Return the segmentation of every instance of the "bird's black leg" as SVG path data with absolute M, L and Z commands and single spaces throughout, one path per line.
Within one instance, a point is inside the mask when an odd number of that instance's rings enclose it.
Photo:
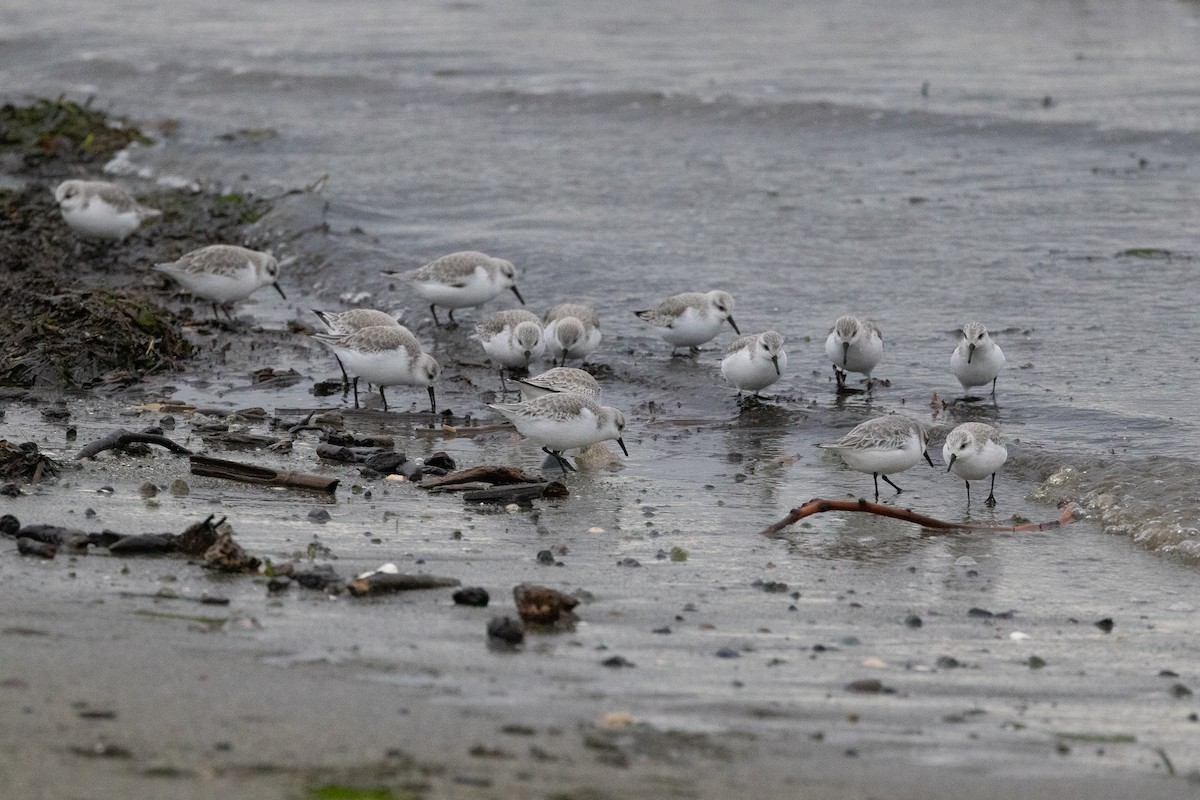
M 875 490 L 875 500 L 877 501 L 879 500 L 878 477 L 879 477 L 878 473 L 873 473 L 873 477 Z
M 354 405 L 355 409 L 359 409 L 359 402 L 358 397 L 357 384 L 359 379 L 357 375 L 353 380 L 354 401 Z
M 384 386 L 381 384 L 379 389 L 381 397 L 383 404 L 384 412 L 388 411 L 388 406 L 384 392 Z
M 893 482 L 885 475 L 881 475 L 884 481 L 890 485 L 896 490 L 897 494 L 901 493 L 903 490 Z
M 845 387 L 846 373 L 835 366 L 832 368 L 834 369 L 837 388 L 840 390 Z
M 335 355 L 335 359 L 339 365 L 343 376 L 343 390 L 349 388 L 349 378 L 345 370 L 344 366 L 340 360 L 340 358 Z
M 449 323 L 448 327 L 456 327 L 458 323 L 454 320 L 453 313 L 453 309 L 448 310 Z
M 577 470 L 569 464 L 569 462 L 562 456 L 560 452 L 550 450 L 546 447 L 541 448 L 545 453 L 554 458 L 561 468 L 564 473 L 569 472 L 576 472 Z
M 436 306 L 433 304 L 430 305 L 430 310 L 434 320 L 435 326 L 440 327 L 440 322 L 436 313 Z
M 966 486 L 967 496 L 967 505 L 969 509 L 970 503 L 970 486 L 969 481 L 964 481 Z
M 988 497 L 984 503 L 989 507 L 993 507 L 996 505 L 996 501 L 994 497 L 994 491 L 995 473 L 993 473 L 991 477 L 991 484 Z

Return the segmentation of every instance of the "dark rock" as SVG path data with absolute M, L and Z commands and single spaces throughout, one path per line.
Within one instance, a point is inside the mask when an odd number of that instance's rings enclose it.
M 525 634 L 524 627 L 521 622 L 510 617 L 496 617 L 489 621 L 487 628 L 489 643 L 515 648 L 523 643 Z
M 540 564 L 547 565 L 553 565 L 556 563 L 556 559 L 552 551 L 548 549 L 542 549 L 536 555 L 536 559 Z
M 323 590 L 332 585 L 340 585 L 342 581 L 333 568 L 327 565 L 323 565 L 308 570 L 296 571 L 292 574 L 293 579 L 303 588 L 314 590 Z
M 437 451 L 426 459 L 424 465 L 446 471 L 442 474 L 448 474 L 456 469 L 456 464 L 452 457 L 443 451 Z
M 741 653 L 734 649 L 730 648 L 722 648 L 715 652 L 716 657 L 726 659 L 741 658 Z
M 967 611 L 968 617 L 985 618 L 991 618 L 995 616 L 993 613 L 985 609 L 973 607 Z
M 148 481 L 139 486 L 139 494 L 144 499 L 155 497 L 158 493 L 158 487 L 153 483 Z
M 623 567 L 641 567 L 640 562 L 633 558 L 627 557 L 617 562 L 617 565 Z
M 601 665 L 605 667 L 614 668 L 631 668 L 635 666 L 634 663 L 619 655 L 614 655 L 602 661 Z
M 1188 687 L 1181 683 L 1176 683 L 1171 687 L 1170 692 L 1171 696 L 1177 698 L 1191 697 L 1193 695 L 1193 691 Z
M 1112 618 L 1108 618 L 1106 617 L 1093 624 L 1104 633 L 1110 633 L 1114 627 L 1114 622 Z
M 513 588 L 513 596 L 521 620 L 527 624 L 552 625 L 561 621 L 570 622 L 575 620 L 573 610 L 579 603 L 578 599 L 548 587 L 523 583 Z
M 331 516 L 327 510 L 323 508 L 316 508 L 309 511 L 307 516 L 310 521 L 319 524 L 324 524 L 331 520 Z
M 1030 669 L 1035 670 L 1041 669 L 1047 665 L 1047 661 L 1036 655 L 1031 655 L 1027 662 Z
M 5 514 L 0 517 L 0 535 L 7 536 L 15 536 L 20 529 L 20 524 L 17 518 L 11 514 Z
M 894 689 L 884 686 L 879 679 L 859 679 L 849 683 L 844 687 L 847 691 L 855 693 L 867 694 L 894 693 Z
M 455 604 L 474 607 L 486 607 L 490 599 L 488 592 L 483 587 L 466 587 L 453 593 L 452 597 Z
M 949 669 L 958 668 L 963 666 L 962 662 L 951 656 L 942 656 L 937 659 L 936 666 L 940 669 Z
M 905 618 L 904 623 L 908 628 L 918 628 L 922 627 L 923 623 L 922 619 L 916 615 L 910 615 Z
M 282 592 L 290 587 L 292 583 L 292 579 L 286 576 L 277 576 L 268 580 L 267 585 L 268 592 L 275 593 Z
M 406 457 L 404 453 L 385 452 L 368 457 L 364 462 L 365 466 L 381 474 L 396 474 L 400 466 L 406 462 Z
M 0 486 L 0 496 L 4 496 L 14 498 L 20 497 L 22 493 L 21 487 L 14 483 L 7 483 Z

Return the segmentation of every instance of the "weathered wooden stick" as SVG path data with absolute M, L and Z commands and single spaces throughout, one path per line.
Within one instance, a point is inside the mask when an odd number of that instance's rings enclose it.
M 863 512 L 899 519 L 936 530 L 960 530 L 978 532 L 1032 532 L 1056 528 L 1074 520 L 1075 504 L 1067 502 L 1061 505 L 1062 513 L 1058 520 L 1041 523 L 1026 523 L 1010 526 L 998 526 L 977 524 L 965 522 L 958 523 L 948 522 L 917 513 L 909 509 L 903 509 L 868 501 L 864 499 L 849 501 L 815 498 L 793 509 L 785 518 L 761 531 L 761 535 L 774 537 L 783 529 L 803 518 L 814 514 L 832 511 Z
M 377 572 L 369 575 L 352 579 L 347 582 L 347 587 L 351 594 L 355 596 L 455 587 L 460 585 L 459 579 L 420 574 L 402 574 Z
M 194 455 L 190 457 L 191 472 L 197 475 L 221 478 L 256 484 L 329 492 L 336 491 L 339 479 L 290 471 L 281 471 L 270 468 L 199 455 Z
M 448 474 L 440 477 L 427 479 L 420 484 L 421 488 L 430 489 L 461 484 L 467 484 L 481 481 L 493 484 L 542 483 L 539 477 L 529 475 L 517 468 L 504 466 L 481 465 Z
M 548 497 L 554 498 L 567 496 L 569 490 L 560 482 L 538 482 L 503 485 L 485 489 L 465 491 L 463 495 L 464 502 L 480 502 L 501 503 L 520 502 L 537 498 Z
M 76 460 L 81 460 L 93 457 L 99 453 L 109 449 L 118 449 L 134 443 L 156 444 L 164 447 L 174 453 L 182 455 L 191 455 L 191 450 L 161 435 L 156 434 L 136 433 L 123 429 L 119 429 L 86 446 L 76 455 Z

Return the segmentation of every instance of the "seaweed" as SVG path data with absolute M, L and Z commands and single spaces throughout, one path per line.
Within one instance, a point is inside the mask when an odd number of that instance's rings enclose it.
M 148 144 L 152 141 L 125 119 L 112 120 L 104 111 L 90 107 L 90 99 L 82 104 L 60 97 L 53 99 L 35 99 L 27 105 L 5 104 L 0 110 L 0 152 L 6 156 L 4 166 L 10 171 L 50 174 L 65 174 L 74 166 L 105 162 L 133 142 Z

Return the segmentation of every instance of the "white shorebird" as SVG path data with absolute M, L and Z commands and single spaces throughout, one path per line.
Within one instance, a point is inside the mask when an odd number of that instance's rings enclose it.
M 861 423 L 835 443 L 817 446 L 836 452 L 851 469 L 873 475 L 875 483 L 875 498 L 879 497 L 878 482 L 879 476 L 899 493 L 903 490 L 889 479 L 888 475 L 904 471 L 915 465 L 923 458 L 932 466 L 932 462 L 927 452 L 928 441 L 925 427 L 918 421 L 899 415 L 890 415 L 871 419 Z
M 950 361 L 952 371 L 963 387 L 964 393 L 968 393 L 972 387 L 992 383 L 991 396 L 995 396 L 996 381 L 1006 362 L 1003 351 L 990 337 L 984 325 L 978 322 L 969 322 L 961 329 L 961 339 L 952 354 Z
M 440 366 L 432 356 L 422 351 L 420 344 L 409 330 L 397 324 L 366 327 L 352 333 L 340 334 L 314 334 L 313 337 L 329 346 L 345 369 L 353 378 L 355 408 L 359 407 L 357 387 L 358 379 L 362 378 L 378 386 L 385 411 L 389 408 L 384 391 L 386 386 L 401 385 L 425 386 L 428 391 L 432 412 L 436 413 L 435 384 L 440 374 Z
M 569 367 L 555 367 L 537 375 L 526 378 L 517 378 L 516 382 L 520 384 L 523 398 L 529 400 L 548 394 L 562 392 L 574 393 L 598 401 L 601 395 L 600 386 L 592 375 L 583 370 Z
M 653 326 L 661 337 L 675 348 L 688 347 L 694 352 L 703 344 L 714 338 L 726 321 L 739 336 L 740 332 L 732 316 L 734 301 L 729 292 L 715 290 L 705 293 L 691 292 L 675 295 L 667 299 L 654 309 L 635 311 L 636 315 Z
M 328 333 L 337 334 L 343 334 L 352 333 L 363 328 L 380 325 L 387 326 L 403 327 L 394 316 L 378 310 L 362 308 L 358 308 L 340 312 L 329 312 L 313 309 L 313 313 L 325 324 Z M 350 381 L 343 364 L 335 354 L 336 359 L 343 374 L 343 384 L 345 388 L 349 387 Z
M 449 309 L 449 322 L 455 324 L 453 310 L 480 306 L 496 297 L 505 290 L 511 290 L 523 305 L 524 301 L 516 285 L 516 273 L 514 265 L 506 260 L 492 257 L 478 251 L 462 251 L 443 256 L 418 269 L 406 271 L 383 271 L 384 276 L 403 278 L 410 281 L 417 294 L 429 302 L 435 325 L 440 325 L 436 312 L 437 305 Z
M 541 357 L 545 349 L 545 344 L 541 322 L 534 313 L 518 309 L 495 312 L 484 321 L 476 326 L 476 335 L 486 353 L 500 369 L 502 391 L 507 391 L 504 381 L 504 370 L 526 370 L 532 361 Z
M 784 337 L 775 331 L 740 337 L 730 344 L 721 363 L 721 372 L 728 382 L 739 390 L 752 392 L 757 396 L 758 392 L 778 381 L 787 362 L 787 355 L 784 349 Z
M 215 317 L 219 306 L 231 320 L 228 304 L 248 297 L 259 288 L 270 284 L 286 300 L 286 295 L 278 284 L 279 264 L 273 256 L 267 253 L 231 245 L 211 245 L 186 253 L 175 261 L 156 264 L 154 268 L 170 276 L 187 291 L 195 296 L 212 302 Z
M 983 479 L 991 475 L 991 485 L 985 504 L 990 507 L 995 506 L 994 490 L 995 474 L 1007 460 L 1008 452 L 997 429 L 984 423 L 968 422 L 958 426 L 949 433 L 942 450 L 943 459 L 947 462 L 947 470 L 963 478 L 967 488 L 967 503 L 970 504 L 970 481 Z
M 564 472 L 575 471 L 562 455 L 565 450 L 585 447 L 598 442 L 615 439 L 627 457 L 628 452 L 622 438 L 625 421 L 622 412 L 615 408 L 601 405 L 595 400 L 569 392 L 559 392 L 544 395 L 525 402 L 509 404 L 491 404 L 490 406 L 511 421 L 520 433 L 541 445 L 543 451 L 555 459 Z
M 73 231 L 85 238 L 120 241 L 124 239 L 137 229 L 144 220 L 160 216 L 161 211 L 143 206 L 125 189 L 114 183 L 103 181 L 73 180 L 62 181 L 55 190 L 55 197 L 64 220 Z
M 868 390 L 871 386 L 871 373 L 881 360 L 884 348 L 881 329 L 873 322 L 859 319 L 846 315 L 838 318 L 830 331 L 825 344 L 825 353 L 833 365 L 839 391 L 844 389 L 847 372 L 863 373 L 866 377 Z
M 545 324 L 544 335 L 553 363 L 565 365 L 568 358 L 583 360 L 597 348 L 601 339 L 600 323 L 599 316 L 590 306 L 568 303 L 554 306 L 546 312 L 543 318 Z

